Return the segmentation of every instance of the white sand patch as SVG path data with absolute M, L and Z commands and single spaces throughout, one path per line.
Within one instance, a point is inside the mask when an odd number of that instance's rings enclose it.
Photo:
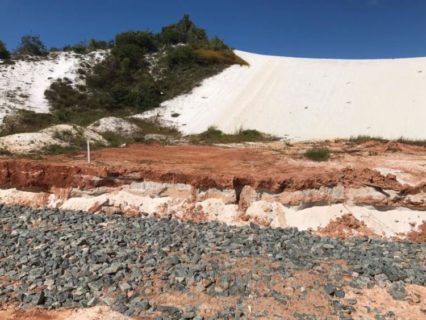
M 52 53 L 46 58 L 40 59 L 32 57 L 25 60 L 18 60 L 15 64 L 11 65 L 0 64 L 0 123 L 5 115 L 17 109 L 25 109 L 37 112 L 49 112 L 49 107 L 48 102 L 44 96 L 45 90 L 49 88 L 50 84 L 58 78 L 67 78 L 75 84 L 84 82 L 79 77 L 78 70 L 83 62 L 92 65 L 103 60 L 106 54 L 104 49 L 84 55 L 80 55 L 69 52 L 56 52 Z
M 219 199 L 211 198 L 213 199 L 208 199 L 198 203 L 202 208 L 201 212 L 207 215 L 207 221 L 219 221 L 231 225 L 239 225 L 242 223 L 238 220 L 239 214 L 238 210 L 238 206 L 233 204 L 225 204 L 223 200 Z
M 113 117 L 105 117 L 95 122 L 87 128 L 91 130 L 101 134 L 108 132 L 112 132 L 123 135 L 127 136 L 131 136 L 137 132 L 140 131 L 139 127 L 127 120 L 121 118 Z
M 165 121 L 175 125 L 185 133 L 199 133 L 214 125 L 228 133 L 232 133 L 240 128 L 255 129 L 271 134 L 296 140 L 343 138 L 360 135 L 380 136 L 391 140 L 402 136 L 413 139 L 426 139 L 426 132 L 424 125 L 426 114 L 426 58 L 375 60 L 346 60 L 294 58 L 259 55 L 240 51 L 235 52 L 248 62 L 250 66 L 232 66 L 220 74 L 206 80 L 190 94 L 180 96 L 163 103 L 161 108 L 143 114 L 142 117 L 150 117 L 158 115 Z M 179 117 L 173 118 L 171 113 L 180 113 Z
M 403 170 L 389 168 L 385 167 L 377 167 L 373 169 L 377 171 L 381 174 L 381 175 L 386 176 L 389 174 L 394 175 L 399 183 L 404 184 L 410 184 L 410 178 L 411 178 L 410 174 L 407 173 L 402 171 Z
M 320 206 L 312 207 L 300 210 L 296 208 L 288 208 L 285 212 L 285 216 L 288 226 L 298 228 L 299 230 L 316 229 L 325 227 L 330 221 L 349 213 L 350 213 L 357 219 L 364 222 L 368 228 L 372 229 L 375 233 L 389 237 L 397 236 L 400 233 L 406 233 L 412 230 L 412 224 L 417 225 L 421 224 L 426 218 L 426 212 L 422 211 L 411 210 L 406 208 L 397 208 L 385 211 L 380 211 L 372 207 L 352 206 L 341 204 L 327 206 Z
M 92 208 L 102 205 L 108 204 L 109 200 L 108 194 L 107 196 L 106 194 L 94 197 L 85 197 L 71 198 L 64 201 L 60 208 L 64 210 L 73 210 L 77 211 L 80 210 L 84 211 L 88 211 L 92 210 Z
M 0 137 L 0 149 L 6 150 L 14 154 L 24 154 L 38 152 L 47 146 L 56 145 L 64 147 L 70 146 L 69 139 L 80 136 L 85 139 L 88 139 L 93 142 L 99 143 L 104 145 L 108 145 L 108 142 L 100 135 L 88 129 L 77 126 L 63 124 L 61 125 L 57 125 L 44 129 L 39 132 L 14 134 L 8 136 Z
M 38 208 L 38 207 L 42 208 L 48 205 L 48 193 L 38 193 L 18 190 L 14 188 L 12 189 L 0 189 L 0 203 L 7 205 L 17 205 L 17 204 L 25 206 L 29 206 Z
M 51 134 L 44 132 L 37 132 L 35 133 L 25 133 L 15 134 L 3 137 L 0 138 L 0 148 L 8 151 L 14 154 L 25 154 L 33 152 L 40 151 L 45 147 L 49 145 L 59 145 L 63 147 L 67 147 L 67 143 L 57 139 L 53 138 Z

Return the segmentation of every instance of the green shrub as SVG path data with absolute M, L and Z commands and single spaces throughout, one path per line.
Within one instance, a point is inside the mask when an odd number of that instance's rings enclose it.
M 158 51 L 158 43 L 155 35 L 150 32 L 130 31 L 132 32 L 125 32 L 117 34 L 115 38 L 115 48 L 122 48 L 126 46 L 131 45 L 137 47 L 141 49 L 146 53 L 150 53 Z
M 110 131 L 108 132 L 102 133 L 102 135 L 108 142 L 111 147 L 118 147 L 122 145 L 123 144 L 127 144 L 144 142 L 144 135 L 140 132 L 133 133 L 132 136 L 127 136 Z
M 217 129 L 218 128 L 214 126 L 210 126 L 207 130 L 199 134 L 199 138 L 203 141 L 208 142 L 219 142 L 223 140 L 226 136 L 221 130 Z
M 374 136 L 360 135 L 361 136 L 352 137 L 348 140 L 351 142 L 358 143 L 364 143 L 370 141 L 387 142 L 392 141 L 381 137 Z M 426 140 L 422 140 L 418 139 L 418 140 L 409 139 L 402 137 L 397 140 L 396 141 L 403 144 L 426 147 Z
M 190 67 L 191 65 L 196 64 L 201 62 L 201 58 L 196 52 L 194 48 L 189 46 L 185 45 L 170 49 L 166 57 L 167 67 L 172 70 L 182 66 Z
M 113 46 L 113 42 L 101 41 L 103 40 L 90 39 L 88 45 L 89 51 L 101 50 L 105 50 L 110 48 Z
M 5 60 L 6 60 L 10 59 L 10 53 L 7 49 L 4 43 L 0 40 L 0 59 Z
M 13 155 L 10 151 L 3 148 L 0 148 L 0 156 L 8 156 L 8 157 Z
M 240 137 L 246 141 L 250 141 L 253 142 L 257 141 L 261 141 L 265 140 L 265 135 L 260 132 L 256 130 L 250 129 L 244 129 L 246 130 L 240 129 L 237 133 L 236 135 Z
M 207 34 L 205 30 L 197 27 L 190 19 L 188 15 L 184 15 L 184 16 L 180 21 L 175 24 L 170 25 L 162 28 L 159 38 L 161 39 L 161 42 L 167 45 L 172 45 L 182 43 L 186 44 L 190 44 L 198 46 L 205 46 L 208 42 L 208 38 Z
M 134 124 L 139 127 L 139 128 L 143 134 L 161 134 L 176 137 L 180 137 L 180 132 L 175 128 L 162 125 L 159 121 L 153 120 L 144 119 L 136 118 L 128 118 L 128 120 Z
M 304 154 L 305 157 L 313 161 L 325 161 L 329 160 L 331 154 L 329 149 L 327 148 L 310 148 L 312 149 L 308 149 Z
M 74 52 L 75 53 L 80 54 L 84 54 L 88 52 L 88 49 L 84 43 L 79 43 L 81 44 L 77 44 L 70 47 L 70 50 Z
M 54 82 L 51 85 L 45 92 L 45 96 L 48 100 L 53 110 L 57 110 L 69 108 L 78 106 L 84 104 L 87 98 L 86 94 L 80 92 L 72 87 L 72 85 L 67 81 L 63 79 L 59 79 Z
M 8 135 L 17 133 L 30 132 L 35 132 L 59 123 L 59 120 L 55 116 L 51 114 L 41 113 L 36 113 L 32 111 L 24 110 L 19 110 L 14 113 L 5 116 L 3 120 L 3 124 L 1 126 L 1 135 Z
M 191 136 L 190 139 L 193 143 L 221 144 L 232 143 L 255 142 L 263 142 L 272 141 L 276 139 L 275 137 L 262 133 L 256 130 L 247 130 L 239 129 L 236 133 L 232 134 L 225 134 L 220 130 L 213 126 L 211 126 L 205 131 L 200 134 Z
M 81 149 L 74 146 L 62 146 L 58 144 L 51 144 L 53 145 L 48 145 L 42 148 L 40 151 L 41 154 L 52 155 L 58 155 L 63 154 L 76 153 L 80 151 Z
M 209 45 L 209 49 L 215 50 L 218 51 L 225 50 L 229 50 L 230 48 L 225 44 L 223 40 L 217 37 L 214 37 L 210 40 Z
M 113 42 L 100 41 L 95 39 L 91 39 L 87 42 L 81 42 L 77 44 L 71 45 L 67 45 L 62 48 L 62 51 L 69 52 L 71 51 L 78 54 L 84 54 L 92 52 L 98 50 L 103 50 L 111 48 L 113 46 Z M 50 51 L 59 51 L 59 50 L 55 48 L 51 48 Z
M 379 137 L 364 135 L 360 135 L 358 136 L 350 137 L 349 141 L 351 142 L 358 143 L 364 143 L 370 141 L 386 141 L 386 139 Z
M 397 140 L 400 143 L 410 145 L 424 147 L 426 147 L 426 140 L 417 140 L 409 139 L 402 137 Z
M 21 42 L 17 49 L 16 48 L 16 53 L 20 55 L 40 56 L 44 56 L 48 54 L 48 51 L 43 43 L 40 38 L 40 36 L 32 35 L 26 35 L 21 38 Z

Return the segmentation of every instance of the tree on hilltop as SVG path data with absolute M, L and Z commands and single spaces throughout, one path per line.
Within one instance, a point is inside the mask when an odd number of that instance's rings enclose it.
M 167 45 L 172 45 L 181 43 L 194 45 L 197 46 L 205 46 L 208 42 L 208 38 L 207 34 L 205 30 L 196 26 L 190 19 L 189 15 L 184 15 L 180 21 L 175 24 L 170 25 L 165 27 L 161 29 L 160 37 L 163 43 Z
M 42 56 L 48 55 L 48 51 L 43 43 L 40 38 L 40 36 L 30 35 L 25 35 L 21 38 L 21 42 L 20 44 L 16 50 L 16 53 L 20 55 Z

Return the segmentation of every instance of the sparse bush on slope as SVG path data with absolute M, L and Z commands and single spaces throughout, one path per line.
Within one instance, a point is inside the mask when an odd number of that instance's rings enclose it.
M 18 110 L 17 112 L 12 114 L 6 115 L 1 126 L 0 136 L 3 136 L 18 133 L 31 132 L 35 132 L 59 123 L 59 120 L 55 116 L 51 114 L 41 113 L 36 113 L 32 111 L 24 110 Z
M 391 140 L 380 137 L 374 136 L 362 135 L 358 135 L 360 136 L 355 136 L 350 138 L 349 140 L 350 142 L 359 143 L 363 143 L 371 141 L 386 142 L 390 142 Z M 405 137 L 401 137 L 395 141 L 399 143 L 409 145 L 424 147 L 426 147 L 426 140 L 413 139 L 403 138 Z
M 213 126 L 211 126 L 205 131 L 197 135 L 193 135 L 190 140 L 194 143 L 217 144 L 235 143 L 252 142 L 264 142 L 276 140 L 276 138 L 270 135 L 264 134 L 256 130 L 244 129 L 240 129 L 233 134 L 225 134 L 220 130 Z
M 178 23 L 163 27 L 159 36 L 161 42 L 166 45 L 174 45 L 183 43 L 195 46 L 208 46 L 209 42 L 207 34 L 205 30 L 197 27 L 190 19 L 188 15 L 184 15 L 184 16 Z
M 67 45 L 62 48 L 62 51 L 69 52 L 73 52 L 79 54 L 85 54 L 98 50 L 105 50 L 109 49 L 113 47 L 113 43 L 111 40 L 110 42 L 99 40 L 93 39 L 91 39 L 87 42 L 81 42 L 77 44 L 71 45 Z M 51 51 L 60 51 L 57 49 L 52 47 Z
M 21 42 L 20 44 L 16 50 L 16 54 L 20 55 L 39 56 L 46 56 L 48 53 L 48 51 L 43 43 L 40 38 L 40 36 L 32 35 L 25 35 L 21 38 Z
M 218 38 L 209 39 L 205 30 L 199 28 L 190 20 L 188 16 L 184 16 L 182 20 L 177 23 L 163 28 L 159 34 L 148 32 L 131 31 L 117 34 L 109 56 L 102 62 L 98 64 L 87 74 L 85 87 L 76 88 L 72 84 L 58 80 L 44 93 L 50 103 L 52 112 L 68 123 L 78 123 L 76 117 L 82 118 L 85 113 L 98 114 L 102 117 L 109 115 L 121 116 L 145 111 L 157 107 L 161 102 L 187 92 L 191 90 L 204 79 L 218 73 L 228 66 L 234 64 L 246 64 L 243 60 L 238 57 Z
M 0 40 L 0 59 L 5 60 L 11 59 L 10 58 L 10 53 L 7 49 L 5 44 Z
M 327 161 L 330 157 L 330 150 L 327 148 L 310 148 L 312 149 L 308 149 L 304 154 L 305 157 L 313 161 Z

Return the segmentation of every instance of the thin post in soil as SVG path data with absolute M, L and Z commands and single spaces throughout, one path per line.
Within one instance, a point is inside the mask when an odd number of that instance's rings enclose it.
M 91 161 L 90 146 L 90 141 L 91 140 L 87 139 L 87 161 L 90 165 Z

